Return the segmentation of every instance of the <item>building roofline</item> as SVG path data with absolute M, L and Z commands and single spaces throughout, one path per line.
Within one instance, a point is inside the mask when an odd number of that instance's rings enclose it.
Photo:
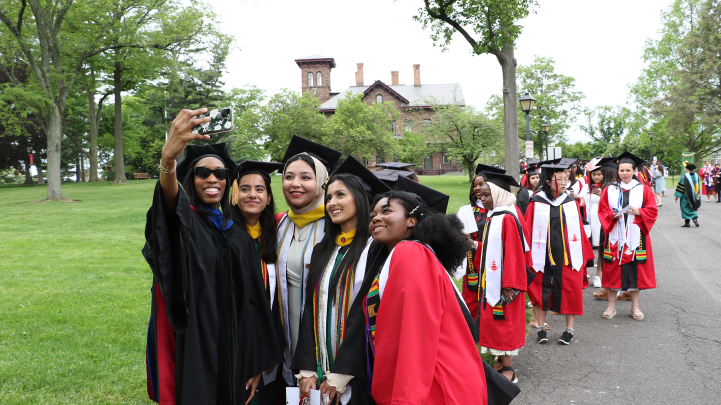
M 377 80 L 362 93 L 367 96 L 371 91 L 377 87 L 380 87 L 387 91 L 400 100 L 408 105 L 411 102 L 407 99 L 389 86 L 379 80 Z

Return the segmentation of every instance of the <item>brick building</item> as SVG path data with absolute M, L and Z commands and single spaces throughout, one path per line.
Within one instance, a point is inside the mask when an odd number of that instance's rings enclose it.
M 349 92 L 363 95 L 363 101 L 368 103 L 392 101 L 400 115 L 398 119 L 390 122 L 390 129 L 397 139 L 401 139 L 405 132 L 418 130 L 432 120 L 435 113 L 425 100 L 432 98 L 439 100 L 454 100 L 462 106 L 465 104 L 460 84 L 421 84 L 420 64 L 413 64 L 414 85 L 399 84 L 399 71 L 391 71 L 391 81 L 390 85 L 378 80 L 368 86 L 364 84 L 363 63 L 358 63 L 355 75 L 355 84 L 340 92 L 331 92 L 331 70 L 336 66 L 334 58 L 315 54 L 294 60 L 301 70 L 302 92 L 312 92 L 321 102 L 319 110 L 327 115 L 333 114 L 338 106 L 338 100 L 345 98 Z M 435 175 L 450 172 L 463 171 L 459 164 L 451 161 L 442 153 L 435 153 L 426 157 L 416 170 L 419 174 Z M 386 161 L 395 160 L 393 156 L 373 156 L 362 160 L 369 167 Z

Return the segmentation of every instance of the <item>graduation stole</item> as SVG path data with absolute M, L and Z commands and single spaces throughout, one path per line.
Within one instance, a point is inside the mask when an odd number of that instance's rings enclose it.
M 371 358 L 375 359 L 375 328 L 377 312 L 381 300 L 379 291 L 380 279 L 380 270 L 379 270 L 372 283 L 368 293 L 363 300 L 363 309 L 365 321 L 366 352 L 367 368 L 367 393 L 371 394 L 373 371 L 371 365 Z
M 535 271 L 544 272 L 546 254 L 548 256 L 552 265 L 556 265 L 556 260 L 561 260 L 563 265 L 571 265 L 573 270 L 579 271 L 585 263 L 583 259 L 583 249 L 580 217 L 577 204 L 573 201 L 563 203 L 568 196 L 564 193 L 552 202 L 542 193 L 535 194 L 545 199 L 549 203 L 535 203 L 534 208 L 534 217 L 532 227 L 532 242 L 531 246 L 532 258 L 532 265 Z M 557 209 L 559 213 L 560 228 L 562 233 L 561 237 L 563 244 L 563 258 L 553 258 L 550 243 L 550 209 Z
M 687 179 L 693 190 L 690 190 L 690 193 L 688 195 L 692 198 L 689 198 L 689 201 L 692 205 L 696 201 L 700 200 L 700 186 L 698 181 L 699 177 L 697 176 L 691 176 L 691 173 L 686 173 L 684 177 Z M 685 185 L 684 188 L 685 191 Z
M 352 302 L 351 297 L 354 285 L 354 267 L 350 268 L 344 279 L 339 282 L 333 295 L 330 294 L 330 283 L 338 270 L 344 254 L 339 252 L 342 246 L 337 246 L 330 258 L 314 289 L 313 302 L 315 350 L 319 383 L 325 381 L 325 374 L 332 369 L 333 360 L 345 336 L 345 331 L 347 316 Z
M 475 264 L 476 262 L 476 257 L 477 253 L 475 249 L 470 249 L 467 254 L 467 268 L 466 281 L 468 290 L 475 292 L 480 290 L 478 288 L 479 284 L 479 274 Z M 480 220 L 482 213 L 486 211 L 477 206 L 473 206 L 473 214 L 476 221 Z M 471 238 L 482 244 L 482 238 L 479 238 L 478 231 L 470 234 Z
M 642 245 L 642 233 L 639 226 L 635 222 L 635 215 L 628 213 L 626 218 L 622 217 L 618 219 L 611 230 L 608 235 L 608 254 L 604 253 L 604 260 L 608 256 L 613 260 L 618 259 L 620 264 L 628 263 L 634 259 L 637 253 L 637 249 Z M 607 191 L 609 207 L 615 212 L 619 212 L 623 208 L 623 191 L 629 191 L 629 198 L 628 205 L 638 208 L 643 207 L 644 197 L 644 185 L 635 180 L 631 180 L 628 184 L 622 182 L 614 186 L 609 186 Z M 646 256 L 645 249 L 640 254 Z

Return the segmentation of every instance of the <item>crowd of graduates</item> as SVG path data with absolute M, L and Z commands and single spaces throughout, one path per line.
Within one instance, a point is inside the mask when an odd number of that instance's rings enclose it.
M 359 404 L 508 404 L 520 392 L 511 358 L 526 344 L 526 307 L 533 306 L 532 324 L 538 345 L 549 342 L 548 310 L 566 316 L 566 329 L 557 337 L 560 344 L 571 344 L 576 332 L 576 316 L 583 315 L 583 289 L 589 285 L 588 268 L 597 267 L 594 285 L 606 288 L 608 303 L 603 319 L 616 317 L 616 294 L 628 294 L 631 301 L 630 316 L 640 321 L 639 291 L 656 288 L 650 232 L 657 218 L 657 204 L 649 183 L 653 180 L 643 160 L 627 152 L 617 157 L 598 158 L 582 165 L 575 158 L 529 163 L 520 184 L 500 168 L 478 165 L 467 202 L 455 215 L 446 215 L 449 196 L 390 170 L 374 173 L 349 155 L 343 159 L 340 152 L 300 137 L 293 137 L 281 162 L 234 162 L 223 144 L 192 146 L 188 141 L 209 139 L 190 130 L 209 119 L 196 117 L 204 110 L 183 110 L 173 123 L 161 156 L 161 174 L 147 218 L 143 253 L 153 273 L 152 304 L 146 352 L 148 396 L 155 402 L 171 404 L 266 404 L 307 403 L 317 389 L 326 403 Z M 270 181 L 278 170 L 288 211 L 277 214 Z M 680 197 L 694 208 L 698 177 L 686 176 Z M 493 367 L 484 361 L 478 351 L 497 356 Z M 459 290 L 452 278 L 463 281 Z

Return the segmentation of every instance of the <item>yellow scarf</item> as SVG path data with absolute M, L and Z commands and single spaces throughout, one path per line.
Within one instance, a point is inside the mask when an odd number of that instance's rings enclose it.
M 302 228 L 312 222 L 320 219 L 324 217 L 325 213 L 325 207 L 323 203 L 320 206 L 313 210 L 307 213 L 303 214 L 298 214 L 289 209 L 288 216 L 291 221 L 300 228 Z
M 248 232 L 252 239 L 256 239 L 260 237 L 261 235 L 261 225 L 259 220 L 254 226 L 250 226 L 246 224 L 246 225 Z
M 356 233 L 356 229 L 353 230 L 347 233 L 342 232 L 336 237 L 336 241 L 335 242 L 337 246 L 346 246 L 350 244 L 353 240 Z

